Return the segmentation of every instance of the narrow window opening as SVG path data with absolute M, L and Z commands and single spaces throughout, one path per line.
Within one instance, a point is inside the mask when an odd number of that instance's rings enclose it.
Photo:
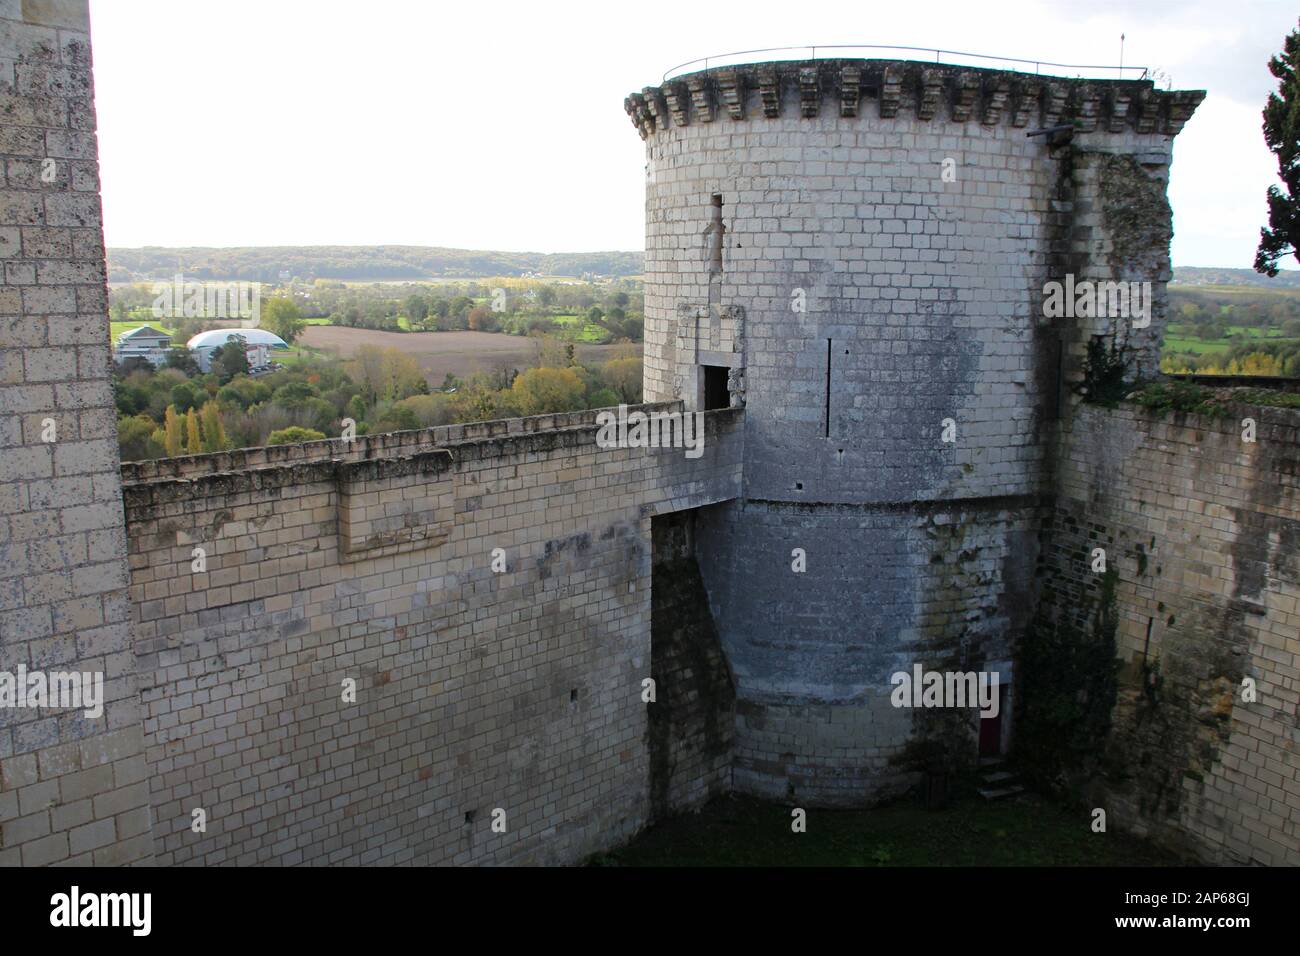
M 730 395 L 728 387 L 728 368 L 724 366 L 706 366 L 702 366 L 704 373 L 704 410 L 724 409 L 730 407 Z
M 830 438 L 830 430 L 831 365 L 832 349 L 832 339 L 827 338 L 827 353 L 825 379 L 825 391 L 824 412 L 825 418 L 824 433 L 824 437 Z

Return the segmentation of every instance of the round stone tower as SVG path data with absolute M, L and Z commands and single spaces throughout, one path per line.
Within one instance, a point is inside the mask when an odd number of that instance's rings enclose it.
M 715 620 L 737 684 L 736 790 L 830 805 L 866 804 L 911 783 L 920 769 L 1006 748 L 1011 732 L 1015 649 L 1033 614 L 1037 534 L 1051 499 L 1053 437 L 1089 374 L 1089 342 L 1101 341 L 1131 377 L 1155 370 L 1163 316 L 1170 219 L 1165 193 L 1172 140 L 1204 94 L 1156 91 L 1150 82 L 1079 80 L 897 61 L 830 60 L 757 64 L 695 72 L 631 95 L 624 103 L 646 145 L 645 400 L 682 400 L 688 409 L 744 406 L 744 497 L 697 517 L 697 548 Z M 999 715 L 980 727 L 972 710 L 893 707 L 891 676 L 925 669 L 998 674 Z M 1120 315 L 1044 319 L 1044 284 L 1069 274 L 1076 281 L 1150 282 L 1147 322 Z

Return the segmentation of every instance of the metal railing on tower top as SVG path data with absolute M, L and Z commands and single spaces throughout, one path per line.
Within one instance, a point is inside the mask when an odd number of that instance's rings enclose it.
M 788 53 L 808 51 L 809 56 L 787 56 L 777 58 L 791 60 L 806 59 L 816 61 L 818 51 L 839 50 L 885 50 L 934 55 L 936 63 L 941 63 L 944 56 L 1033 66 L 1036 74 L 1043 68 L 1078 70 L 1116 70 L 1122 80 L 1130 70 L 1138 73 L 1137 79 L 1146 79 L 1149 74 L 1149 68 L 1141 66 L 1080 64 L 1069 64 L 1047 61 L 995 56 L 939 49 L 907 46 L 848 44 L 829 45 L 790 46 L 739 51 L 694 59 L 671 68 L 663 74 L 663 82 L 697 64 L 703 64 L 699 69 L 709 69 L 710 65 L 719 66 L 740 64 L 716 62 L 728 58 L 774 53 Z M 971 64 L 952 63 L 958 66 Z

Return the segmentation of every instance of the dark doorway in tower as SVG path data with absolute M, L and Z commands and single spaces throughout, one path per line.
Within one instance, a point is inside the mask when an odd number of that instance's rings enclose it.
M 1003 722 L 1008 702 L 1008 685 L 1000 684 L 998 688 L 998 710 L 996 716 L 981 716 L 979 726 L 979 757 L 1001 756 L 1002 752 L 1003 730 Z
M 702 366 L 704 374 L 704 410 L 724 409 L 730 407 L 730 396 L 728 386 L 728 377 L 729 369 L 724 366 L 712 366 L 706 365 Z
M 735 710 L 734 684 L 712 616 L 695 549 L 697 515 L 712 509 L 693 509 L 652 518 L 651 637 L 650 674 L 654 682 L 654 701 L 646 703 L 651 817 L 656 820 L 701 804 L 729 789 Z

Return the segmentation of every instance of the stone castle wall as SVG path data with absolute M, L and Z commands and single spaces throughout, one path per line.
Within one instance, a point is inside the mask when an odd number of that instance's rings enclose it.
M 1099 749 L 1095 776 L 1084 786 L 1090 805 L 1107 809 L 1109 825 L 1146 834 L 1211 861 L 1300 865 L 1300 750 L 1297 746 L 1300 687 L 1300 412 L 1240 405 L 1229 418 L 1081 406 L 1063 439 L 1057 501 L 1047 532 L 1040 577 L 1043 591 L 1039 640 L 1066 628 L 1062 641 L 1087 642 L 1101 620 L 1110 621 L 1120 670 L 1106 738 L 1086 742 Z M 1242 418 L 1257 421 L 1257 442 L 1242 441 Z M 1109 575 L 1093 571 L 1095 548 L 1105 549 Z M 1243 679 L 1255 681 L 1257 700 L 1245 700 Z
M 143 725 L 150 767 L 157 861 L 163 864 L 572 862 L 632 835 L 649 817 L 649 755 L 642 679 L 651 676 L 651 521 L 654 516 L 734 498 L 739 483 L 739 412 L 709 413 L 703 457 L 689 460 L 681 449 L 600 449 L 592 412 L 570 417 L 580 423 L 543 432 L 525 420 L 500 437 L 463 439 L 398 457 L 348 461 L 326 458 L 234 472 L 127 483 L 125 497 Z M 192 831 L 195 809 L 206 811 L 206 833 Z M 356 702 L 343 700 L 344 680 L 356 681 Z M 505 810 L 505 833 L 491 829 L 497 808 Z M 496 548 L 503 549 L 504 574 L 492 571 Z M 195 572 L 195 548 L 203 549 L 204 571 Z
M 84 0 L 0 0 L 0 262 L 0 672 L 85 673 L 103 678 L 103 715 L 87 717 L 85 709 L 0 708 L 0 865 L 123 864 L 149 861 L 153 854 L 147 779 L 126 586 L 128 579 L 114 402 L 110 384 L 106 277 L 98 175 L 87 4 Z

